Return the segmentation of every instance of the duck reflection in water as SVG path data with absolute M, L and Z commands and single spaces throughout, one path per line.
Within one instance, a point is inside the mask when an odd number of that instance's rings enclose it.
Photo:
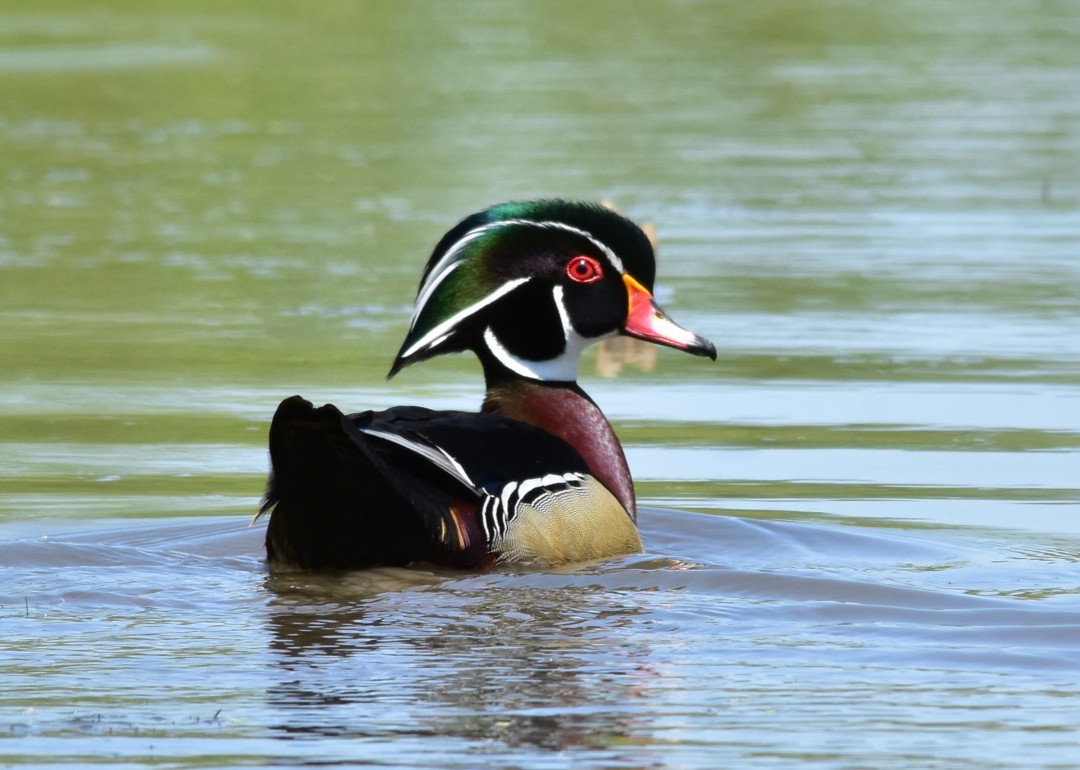
M 266 578 L 272 597 L 267 616 L 278 680 L 266 691 L 274 712 L 288 718 L 276 728 L 282 738 L 310 735 L 363 739 L 443 736 L 504 746 L 532 745 L 555 751 L 582 747 L 632 753 L 634 763 L 649 762 L 636 745 L 633 701 L 643 699 L 656 675 L 647 661 L 649 651 L 633 628 L 641 611 L 633 593 L 618 595 L 598 584 L 604 576 L 590 571 L 554 573 L 495 573 L 462 579 L 459 573 L 434 573 L 417 570 L 383 569 L 347 574 L 277 574 Z

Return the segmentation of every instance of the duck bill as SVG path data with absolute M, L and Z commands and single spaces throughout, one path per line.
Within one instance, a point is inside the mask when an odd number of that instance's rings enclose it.
M 624 274 L 623 279 L 629 293 L 629 310 L 622 332 L 629 336 L 682 350 L 695 355 L 706 356 L 715 361 L 717 356 L 715 346 L 710 341 L 687 330 L 672 321 L 656 303 L 651 293 L 630 275 Z

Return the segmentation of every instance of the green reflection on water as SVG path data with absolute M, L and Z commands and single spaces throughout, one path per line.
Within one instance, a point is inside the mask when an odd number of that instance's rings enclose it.
M 689 381 L 703 400 L 720 381 L 1020 382 L 1030 387 L 1080 382 L 1068 324 L 1080 297 L 1074 262 L 1077 146 L 1071 85 L 1076 82 L 1067 3 L 1042 3 L 1038 13 L 973 14 L 973 5 L 920 6 L 779 2 L 748 4 L 660 3 L 627 9 L 619 3 L 446 4 L 325 2 L 295 6 L 246 2 L 183 7 L 165 2 L 6 6 L 0 27 L 0 384 L 11 397 L 0 423 L 5 441 L 118 445 L 162 442 L 260 446 L 274 395 L 259 416 L 173 414 L 173 406 L 210 383 L 286 395 L 300 389 L 379 387 L 404 329 L 418 273 L 430 246 L 456 218 L 496 200 L 541 193 L 609 197 L 661 229 L 661 285 L 676 316 L 717 337 L 722 357 L 716 366 L 663 353 L 654 372 L 628 376 L 628 383 Z M 1076 449 L 1076 433 L 1033 430 L 1006 422 L 998 430 L 948 431 L 910 426 L 764 426 L 673 421 L 620 426 L 629 443 L 1022 451 Z M 24 384 L 64 382 L 159 386 L 160 409 L 131 420 L 119 400 L 65 405 L 63 419 L 16 406 Z M 391 386 L 404 402 L 444 383 L 478 382 L 475 363 L 461 356 L 407 371 Z M 1008 350 L 974 335 L 941 352 L 926 343 L 959 322 L 973 327 L 996 319 L 1021 338 Z M 259 485 L 257 466 L 245 480 L 201 472 L 204 491 Z M 37 484 L 32 474 L 2 484 L 25 493 Z M 1025 349 L 1024 333 L 1050 340 L 1044 349 Z M 847 335 L 841 342 L 819 337 L 822 329 Z
M 962 591 L 1035 600 L 1075 597 L 1075 534 L 1055 542 L 1031 524 L 1031 552 L 1008 553 L 997 538 L 958 554 L 947 537 L 910 546 L 896 529 L 1025 526 L 1034 509 L 1068 518 L 1080 497 L 1075 474 L 1038 473 L 1027 487 L 951 472 L 949 453 L 1069 457 L 1080 445 L 1071 387 L 1080 383 L 1077 251 L 1080 153 L 1075 3 L 896 2 L 417 2 L 7 2 L 0 10 L 0 519 L 8 532 L 36 519 L 88 519 L 82 540 L 5 542 L 24 563 L 5 608 L 15 688 L 0 697 L 5 760 L 206 764 L 382 761 L 454 766 L 491 762 L 541 768 L 572 749 L 580 766 L 665 766 L 967 766 L 1070 764 L 1071 659 L 1057 651 L 1038 680 L 1039 638 L 1073 631 L 1057 616 L 1038 619 L 1028 637 L 1009 636 L 1030 622 L 1021 612 L 940 612 Z M 719 343 L 717 365 L 662 351 L 650 372 L 627 370 L 616 387 L 584 366 L 597 401 L 625 399 L 616 427 L 631 448 L 847 450 L 853 462 L 881 449 L 897 462 L 933 450 L 941 478 L 898 484 L 788 478 L 781 468 L 747 479 L 702 453 L 680 482 L 637 467 L 641 499 L 728 515 L 689 518 L 670 544 L 654 531 L 650 547 L 678 558 L 627 570 L 608 564 L 568 594 L 556 575 L 460 577 L 472 592 L 401 590 L 334 596 L 340 576 L 317 576 L 308 595 L 291 596 L 309 579 L 261 573 L 258 534 L 208 554 L 190 543 L 219 537 L 190 523 L 100 536 L 110 519 L 252 514 L 265 481 L 265 428 L 278 398 L 299 391 L 352 408 L 479 395 L 478 368 L 466 357 L 429 362 L 384 385 L 427 251 L 457 218 L 497 200 L 552 194 L 608 199 L 660 229 L 660 298 L 675 317 Z M 843 409 L 849 387 L 882 382 L 893 396 L 971 395 L 979 427 L 950 428 L 948 409 L 898 409 L 902 424 L 866 423 Z M 706 540 L 694 551 L 741 572 L 683 563 L 677 539 L 744 529 L 733 516 L 816 523 L 809 531 L 776 526 L 767 540 Z M 849 526 L 886 526 L 869 567 L 842 545 Z M 832 383 L 819 418 L 798 397 L 799 383 Z M 331 720 L 349 740 L 287 741 L 297 721 L 314 735 Z M 789 408 L 750 403 L 756 386 L 780 382 Z M 546 679 L 525 679 L 534 660 L 546 661 Z M 674 400 L 678 417 L 649 417 Z M 507 639 L 528 653 L 507 658 Z M 994 657 L 1008 647 L 1023 664 Z

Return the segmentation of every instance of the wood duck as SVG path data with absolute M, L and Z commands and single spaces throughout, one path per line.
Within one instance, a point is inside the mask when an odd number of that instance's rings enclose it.
M 556 199 L 501 204 L 463 219 L 438 242 L 422 275 L 408 332 L 389 372 L 390 378 L 406 366 L 441 354 L 470 350 L 482 361 L 487 391 L 479 414 L 409 406 L 345 415 L 331 404 L 317 408 L 297 395 L 281 402 L 268 435 L 272 470 L 260 514 L 271 512 L 265 543 L 273 567 L 347 569 L 421 562 L 473 570 L 508 564 L 556 565 L 642 551 L 632 481 L 621 445 L 603 413 L 576 382 L 580 355 L 588 345 L 619 333 L 716 359 L 714 344 L 676 325 L 652 300 L 655 265 L 652 243 L 634 222 L 600 205 Z

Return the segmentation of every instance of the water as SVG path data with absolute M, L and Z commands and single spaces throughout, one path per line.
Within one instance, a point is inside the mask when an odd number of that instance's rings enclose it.
M 1080 755 L 1080 106 L 1076 3 L 770 2 L 747 4 L 307 4 L 295 8 L 243 1 L 224 5 L 8 3 L 0 13 L 0 765 L 98 767 L 379 764 L 400 767 L 1070 768 Z M 478 367 L 464 356 L 429 362 L 385 383 L 424 258 L 455 219 L 500 199 L 552 194 L 610 200 L 660 232 L 659 298 L 680 322 L 718 343 L 717 364 L 665 351 L 605 349 L 585 359 L 582 382 L 617 425 L 637 481 L 647 554 L 550 572 L 453 573 L 395 569 L 345 575 L 268 575 L 261 560 L 261 527 L 248 527 L 264 482 L 266 426 L 279 399 L 296 392 L 354 410 L 406 403 L 473 409 L 479 400 Z

